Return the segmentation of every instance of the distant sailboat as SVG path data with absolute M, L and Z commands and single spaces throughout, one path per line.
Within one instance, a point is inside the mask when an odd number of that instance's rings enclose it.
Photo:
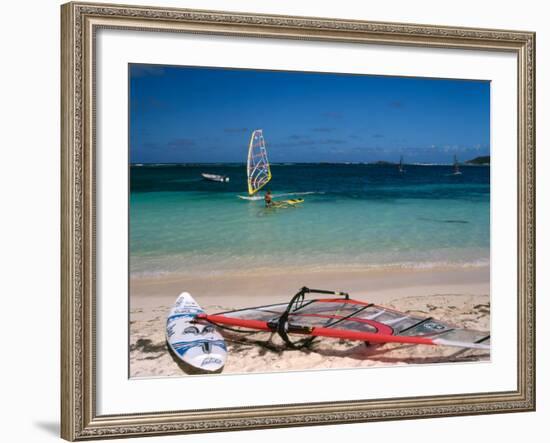
M 401 156 L 400 159 L 399 166 L 398 164 L 398 169 L 399 173 L 404 173 L 405 171 L 403 164 L 403 156 Z
M 452 175 L 461 175 L 462 173 L 459 168 L 459 165 L 456 154 L 454 157 L 454 161 L 453 166 L 454 170 Z

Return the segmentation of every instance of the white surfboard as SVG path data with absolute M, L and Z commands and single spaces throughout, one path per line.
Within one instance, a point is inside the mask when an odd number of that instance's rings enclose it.
M 251 196 L 247 196 L 237 195 L 237 197 L 244 200 L 255 201 L 263 200 L 264 198 L 265 197 L 261 195 Z
M 182 292 L 168 315 L 166 326 L 166 338 L 169 345 L 176 356 L 188 365 L 202 372 L 217 372 L 221 371 L 226 361 L 227 351 L 223 337 L 213 325 L 194 321 L 198 314 L 205 313 L 188 292 Z

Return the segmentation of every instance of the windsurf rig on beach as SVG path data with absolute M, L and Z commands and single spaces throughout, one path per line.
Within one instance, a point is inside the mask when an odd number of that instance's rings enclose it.
M 373 344 L 396 343 L 424 345 L 447 346 L 467 349 L 490 350 L 490 336 L 487 332 L 461 328 L 432 318 L 408 314 L 367 302 L 351 299 L 347 293 L 303 287 L 289 302 L 241 309 L 207 315 L 186 292 L 188 308 L 178 328 L 187 331 L 185 337 L 178 337 L 179 331 L 172 327 L 169 339 L 178 343 L 179 348 L 194 349 L 189 359 L 183 352 L 179 357 L 191 365 L 206 372 L 221 371 L 225 361 L 225 344 L 219 341 L 222 335 L 213 332 L 229 331 L 233 333 L 268 332 L 278 334 L 288 348 L 299 349 L 309 346 L 316 338 L 330 338 L 364 342 L 368 345 Z M 195 336 L 189 336 L 191 325 L 197 325 L 201 328 L 212 325 L 216 330 L 197 328 Z M 205 345 L 205 341 L 211 340 L 211 345 Z M 317 297 L 308 297 L 314 293 Z M 212 360 L 218 363 L 212 366 Z

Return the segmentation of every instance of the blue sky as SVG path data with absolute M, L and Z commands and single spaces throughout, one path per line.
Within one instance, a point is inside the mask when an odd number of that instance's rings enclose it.
M 486 81 L 472 81 L 355 75 L 142 65 L 132 64 L 129 69 L 130 81 L 130 159 L 135 163 L 245 162 L 250 133 L 255 129 L 263 128 L 270 162 L 347 162 L 398 161 L 402 154 L 407 162 L 425 162 L 450 163 L 455 153 L 461 161 L 489 153 L 490 127 L 490 83 Z

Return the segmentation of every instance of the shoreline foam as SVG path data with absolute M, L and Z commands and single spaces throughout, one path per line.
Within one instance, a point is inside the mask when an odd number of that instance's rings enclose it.
M 138 271 L 130 272 L 130 279 L 138 280 L 160 278 L 179 278 L 183 279 L 201 277 L 252 276 L 260 274 L 264 275 L 311 274 L 336 271 L 343 272 L 400 271 L 430 270 L 435 272 L 443 270 L 485 268 L 490 266 L 490 258 L 481 258 L 474 260 L 459 262 L 454 261 L 448 262 L 437 261 L 427 262 L 371 263 L 347 263 L 335 264 L 331 263 L 310 265 L 300 265 L 272 266 L 268 265 L 251 267 L 247 266 L 221 268 L 214 265 L 215 270 L 210 269 L 206 271 L 202 268 L 192 269 L 185 271 L 164 270 L 154 271 Z

